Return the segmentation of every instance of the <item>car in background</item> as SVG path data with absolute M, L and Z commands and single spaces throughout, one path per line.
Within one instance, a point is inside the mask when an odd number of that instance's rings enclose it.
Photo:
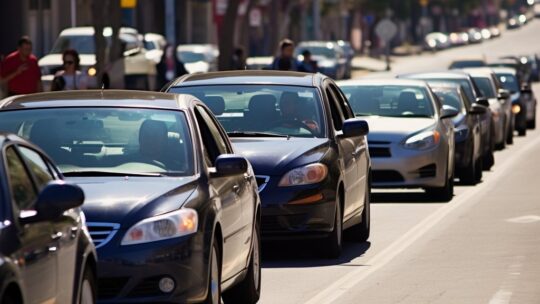
M 433 51 L 443 50 L 448 48 L 451 47 L 451 43 L 447 34 L 442 33 L 438 32 L 433 32 L 435 33 L 430 33 L 425 36 L 424 41 L 424 45 L 425 49 Z
M 458 110 L 454 108 L 443 108 L 439 101 L 424 81 L 388 79 L 386 80 L 359 80 L 341 81 L 339 85 L 347 97 L 354 112 L 355 116 L 366 120 L 370 126 L 370 133 L 368 139 L 369 152 L 372 159 L 372 175 L 374 187 L 397 188 L 424 188 L 429 196 L 441 201 L 450 201 L 454 192 L 454 162 L 455 144 L 454 126 L 450 118 L 458 115 Z
M 355 54 L 355 50 L 354 49 L 349 41 L 338 40 L 337 42 L 340 47 L 342 47 L 343 50 L 347 59 L 345 78 L 351 78 L 352 72 L 352 62 L 354 58 Z
M 430 85 L 433 92 L 437 95 L 444 107 L 451 107 L 459 110 L 459 114 L 452 119 L 455 130 L 455 163 L 456 177 L 459 178 L 460 182 L 467 185 L 474 185 L 481 181 L 482 177 L 482 152 L 481 121 L 480 116 L 486 112 L 487 108 L 470 101 L 461 86 L 450 83 L 438 83 Z
M 10 98 L 0 109 L 1 128 L 10 130 L 38 144 L 55 159 L 67 180 L 81 186 L 87 195 L 83 206 L 89 231 L 97 250 L 98 302 L 103 303 L 183 303 L 192 302 L 219 303 L 222 291 L 226 303 L 256 303 L 260 295 L 260 205 L 255 178 L 251 167 L 245 158 L 235 155 L 226 134 L 206 106 L 192 96 L 157 93 L 109 90 L 99 91 L 85 91 L 44 93 Z M 64 237 L 69 238 L 71 231 L 62 230 Z M 57 264 L 67 268 L 68 263 L 64 260 Z M 71 286 L 65 282 L 57 286 Z
M 448 36 L 452 46 L 456 47 L 457 46 L 463 46 L 469 44 L 469 35 L 465 32 L 453 32 Z
M 507 91 L 503 93 L 499 80 L 491 68 L 471 68 L 469 69 L 462 70 L 470 74 L 475 84 L 479 89 L 482 96 L 488 99 L 490 105 L 489 106 L 492 113 L 495 135 L 495 147 L 501 150 L 505 148 L 507 142 L 513 142 L 513 125 L 512 104 Z
M 364 242 L 370 237 L 370 189 L 371 163 L 367 148 L 368 124 L 360 119 L 356 119 L 344 95 L 330 78 L 319 73 L 315 74 L 277 71 L 232 71 L 182 76 L 167 88 L 168 92 L 194 95 L 207 104 L 232 139 L 233 146 L 252 163 L 255 172 L 262 204 L 262 234 L 264 239 L 314 239 L 321 253 L 330 258 L 338 258 L 342 250 L 343 230 L 348 229 L 353 240 Z
M 488 64 L 489 67 L 505 67 L 515 69 L 520 82 L 522 83 L 528 81 L 530 77 L 529 67 L 523 63 L 519 57 L 515 56 L 506 56 Z
M 522 23 L 518 16 L 514 16 L 507 19 L 506 26 L 507 29 L 517 29 L 521 27 L 524 23 Z
M 347 73 L 347 69 L 348 59 L 342 47 L 336 41 L 303 41 L 296 46 L 294 54 L 299 61 L 302 61 L 302 53 L 306 50 L 310 51 L 312 55 L 312 59 L 317 62 L 319 72 L 327 76 L 336 80 L 340 79 L 344 79 Z
M 540 58 L 535 54 L 531 54 L 533 55 L 528 55 L 520 56 L 520 60 L 523 64 L 527 66 L 529 73 L 529 77 L 528 81 L 529 83 L 533 82 L 537 82 L 540 81 Z
M 492 26 L 489 28 L 491 35 L 492 38 L 497 38 L 501 37 L 502 34 L 501 31 L 498 26 Z
M 131 28 L 120 28 L 119 37 L 123 51 L 123 57 L 119 60 L 113 62 L 104 74 L 104 78 L 108 80 L 109 88 L 122 88 L 146 90 L 147 89 L 154 89 L 156 70 L 155 62 L 146 57 L 146 51 L 137 31 Z M 94 32 L 94 27 L 76 27 L 63 30 L 55 42 L 50 53 L 40 59 L 38 63 L 41 70 L 44 89 L 49 90 L 55 73 L 62 69 L 63 62 L 62 57 L 62 53 L 67 49 L 74 49 L 79 53 L 81 72 L 87 75 L 89 80 L 89 88 L 101 88 L 102 84 L 97 83 L 97 79 Z M 103 30 L 103 35 L 107 42 L 107 53 L 110 48 L 112 32 L 111 28 L 108 27 Z
M 219 55 L 219 51 L 216 45 L 208 44 L 185 44 L 177 46 L 177 55 L 179 59 L 183 62 L 186 69 L 189 73 L 203 73 L 217 70 L 217 60 Z
M 85 218 L 80 208 L 84 200 L 84 194 L 81 188 L 63 181 L 63 176 L 51 160 L 40 148 L 17 136 L 0 132 L 0 206 L 0 303 L 8 304 L 23 303 L 70 303 L 93 304 L 96 299 L 96 251 L 85 225 Z
M 144 36 L 144 47 L 146 50 L 146 57 L 151 60 L 157 64 L 160 62 L 163 55 L 164 50 L 167 44 L 165 37 L 159 34 L 151 33 L 146 33 Z
M 258 57 L 248 57 L 246 60 L 246 68 L 249 70 L 266 70 L 271 69 L 272 64 L 274 59 L 274 57 L 270 56 L 260 56 Z
M 487 63 L 482 59 L 459 59 L 461 60 L 456 60 L 454 61 L 449 65 L 448 69 L 459 69 L 477 67 L 483 67 L 487 66 Z
M 514 115 L 514 123 L 515 129 L 518 133 L 519 136 L 526 136 L 527 127 L 535 127 L 536 117 L 536 100 L 531 98 L 532 94 L 531 88 L 522 87 L 519 77 L 516 70 L 512 68 L 498 67 L 500 68 L 491 68 L 497 76 L 503 88 L 510 92 L 512 104 L 512 111 Z
M 470 101 L 489 108 L 489 101 L 485 98 L 483 98 L 479 89 L 475 84 L 470 75 L 461 71 L 448 71 L 444 72 L 438 72 L 418 73 L 398 75 L 398 78 L 413 79 L 424 80 L 430 85 L 441 83 L 453 83 L 461 86 Z M 491 111 L 487 111 L 481 115 L 481 124 L 483 164 L 483 170 L 489 170 L 494 164 L 494 135 L 492 117 Z
M 470 28 L 467 32 L 469 36 L 469 42 L 472 44 L 480 43 L 483 41 L 483 37 L 480 29 L 478 28 Z

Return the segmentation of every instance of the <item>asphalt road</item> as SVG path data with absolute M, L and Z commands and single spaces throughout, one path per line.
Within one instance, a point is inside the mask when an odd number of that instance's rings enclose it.
M 516 303 L 540 303 L 540 130 L 528 131 L 527 137 L 516 137 L 514 145 L 496 154 L 496 164 L 490 172 L 484 173 L 483 182 L 475 187 L 457 186 L 454 199 L 448 203 L 433 203 L 419 190 L 376 191 L 372 208 L 372 235 L 368 243 L 361 244 L 346 242 L 342 257 L 338 260 L 319 259 L 316 250 L 309 242 L 263 243 L 262 303 L 307 303 L 311 304 L 320 303 L 486 303 L 493 304 Z M 387 77 L 391 74 L 445 69 L 452 59 L 486 57 L 489 61 L 502 55 L 540 53 L 540 19 L 519 30 L 504 32 L 502 38 L 476 45 L 420 56 L 395 59 L 392 73 L 372 73 L 364 77 Z M 540 97 L 540 83 L 534 86 L 536 96 Z

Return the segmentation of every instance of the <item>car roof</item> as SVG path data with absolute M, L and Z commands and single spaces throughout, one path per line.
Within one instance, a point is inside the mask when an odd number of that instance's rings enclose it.
M 312 74 L 297 72 L 265 70 L 240 70 L 238 71 L 228 71 L 190 74 L 183 76 L 174 81 L 171 87 L 181 86 L 214 85 L 232 85 L 255 84 L 283 85 L 313 87 L 327 77 L 321 74 Z
M 94 35 L 95 32 L 94 27 L 74 27 L 72 28 L 68 28 L 63 30 L 60 34 L 60 36 L 87 36 Z M 120 28 L 120 33 L 125 34 L 132 34 L 137 35 L 138 31 L 133 28 L 124 27 Z M 111 27 L 105 27 L 103 30 L 104 36 L 108 36 L 112 35 L 112 31 Z
M 496 74 L 508 74 L 517 75 L 517 73 L 515 69 L 514 68 L 504 67 L 491 67 L 491 70 Z
M 480 77 L 479 76 L 485 77 L 492 76 L 494 73 L 492 69 L 493 68 L 485 67 L 476 67 L 474 68 L 467 68 L 461 69 L 472 76 Z
M 428 85 L 424 80 L 408 79 L 386 78 L 388 79 L 355 79 L 339 81 L 336 83 L 340 86 L 347 86 L 378 85 L 392 85 L 403 86 L 420 87 L 424 87 Z
M 314 46 L 326 46 L 329 44 L 333 45 L 331 46 L 339 45 L 337 41 L 333 41 L 327 40 L 329 41 L 324 41 L 320 40 L 322 41 L 303 41 L 299 43 L 298 44 L 299 47 Z
M 432 79 L 469 79 L 470 75 L 462 71 L 445 71 L 443 72 L 434 72 L 416 73 L 404 74 L 398 75 L 398 78 L 423 79 L 427 79 L 425 80 Z
M 153 108 L 177 110 L 184 110 L 190 107 L 196 98 L 190 95 L 182 94 L 172 94 L 156 92 L 117 90 L 87 90 L 83 91 L 70 91 L 39 93 L 36 94 L 13 96 L 0 101 L 0 111 L 5 110 L 16 110 L 34 108 L 50 108 L 73 107 L 121 107 L 144 108 Z

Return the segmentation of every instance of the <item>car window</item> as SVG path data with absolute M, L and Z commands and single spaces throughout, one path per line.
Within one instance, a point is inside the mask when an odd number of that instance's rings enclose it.
M 198 123 L 201 135 L 204 148 L 204 156 L 207 166 L 211 167 L 215 167 L 215 161 L 219 155 L 229 153 L 227 146 L 220 134 L 212 119 L 210 118 L 208 113 L 201 107 L 196 107 L 195 111 L 195 115 Z
M 475 83 L 479 89 L 483 97 L 488 98 L 496 98 L 495 88 L 494 88 L 490 78 L 484 77 L 475 77 L 474 79 Z
M 472 101 L 474 101 L 476 96 L 475 89 L 467 79 L 454 79 L 451 78 L 447 79 L 427 79 L 426 81 L 431 85 L 435 85 L 443 83 L 452 83 L 461 86 L 467 95 L 468 99 Z
M 518 92 L 519 91 L 519 87 L 517 79 L 514 75 L 510 74 L 497 74 L 497 76 L 503 87 L 505 89 L 511 92 L 512 93 Z
M 343 115 L 345 120 L 347 119 L 354 118 L 355 115 L 351 109 L 348 104 L 348 99 L 344 95 L 341 90 L 332 84 L 330 84 L 329 87 L 334 94 Z
M 193 95 L 203 102 L 211 111 L 230 136 L 241 136 L 238 134 L 256 133 L 260 136 L 266 135 L 300 137 L 317 137 L 321 138 L 326 136 L 326 130 L 323 117 L 322 104 L 317 89 L 313 87 L 308 87 L 281 85 L 250 85 L 215 85 L 174 87 L 169 90 L 173 93 L 180 93 Z
M 37 197 L 36 189 L 35 189 L 31 178 L 22 160 L 15 150 L 13 146 L 7 148 L 6 153 L 7 170 L 12 198 L 15 204 L 19 210 L 27 210 L 31 209 Z
M 35 151 L 25 147 L 20 146 L 19 150 L 27 165 L 29 169 L 32 173 L 35 179 L 36 185 L 40 192 L 48 183 L 54 179 L 47 164 L 41 156 L 40 154 Z
M 436 95 L 441 101 L 443 105 L 447 105 L 453 107 L 458 110 L 461 111 L 463 108 L 463 104 L 461 100 L 459 92 L 457 90 L 445 89 L 433 89 L 433 91 Z
M 333 92 L 327 87 L 326 91 L 326 95 L 327 95 L 330 107 L 331 114 L 335 130 L 339 131 L 342 130 L 343 122 L 344 122 L 344 118 L 335 96 Z
M 435 113 L 433 102 L 431 96 L 425 87 L 397 85 L 351 85 L 342 87 L 342 91 L 345 93 L 356 116 L 376 116 L 399 117 L 433 117 Z

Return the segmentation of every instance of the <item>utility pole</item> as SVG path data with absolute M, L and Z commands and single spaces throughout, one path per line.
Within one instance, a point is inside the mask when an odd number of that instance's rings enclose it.
M 313 36 L 314 40 L 319 40 L 321 39 L 320 30 L 321 30 L 320 23 L 320 17 L 321 11 L 320 4 L 320 0 L 313 0 L 313 6 L 312 4 L 313 13 L 312 11 L 313 17 L 312 16 L 313 24 Z
M 71 5 L 70 9 L 71 13 L 71 27 L 76 27 L 77 13 L 77 0 L 71 0 L 70 6 Z
M 167 41 L 168 41 L 171 45 L 176 46 L 176 17 L 175 0 L 165 0 L 165 32 Z

